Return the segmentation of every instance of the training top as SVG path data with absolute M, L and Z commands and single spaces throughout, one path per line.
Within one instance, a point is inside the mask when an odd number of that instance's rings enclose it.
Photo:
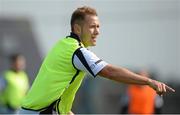
M 155 91 L 151 88 L 148 86 L 142 86 L 134 85 L 130 85 L 128 88 L 129 103 L 128 112 L 130 114 L 154 114 L 155 104 L 155 99 L 157 95 Z
M 108 64 L 97 57 L 97 56 L 86 48 L 84 46 L 80 41 L 77 35 L 72 33 L 71 34 L 71 35 L 67 37 L 62 39 L 58 42 L 57 43 L 48 54 L 44 60 L 39 71 L 37 76 L 34 81 L 30 90 L 24 100 L 22 104 L 22 108 L 30 110 L 38 111 L 42 111 L 48 108 L 50 105 L 55 104 L 55 108 L 58 113 L 65 114 L 71 111 L 72 104 L 76 93 L 84 77 L 85 73 L 87 73 L 95 77 L 98 73 L 100 71 Z
M 0 103 L 4 105 L 5 106 L 9 107 L 11 109 L 15 110 L 20 108 L 21 107 L 21 103 L 23 99 L 26 94 L 29 87 L 29 83 L 27 74 L 23 71 L 15 72 L 17 71 L 12 70 L 9 70 L 5 71 L 3 78 L 4 82 L 4 87 L 1 92 L 0 95 L 1 93 L 0 101 L 1 101 Z

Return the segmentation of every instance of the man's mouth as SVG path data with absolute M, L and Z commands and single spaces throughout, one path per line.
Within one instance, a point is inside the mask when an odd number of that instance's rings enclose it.
M 92 40 L 96 42 L 96 37 L 92 37 Z

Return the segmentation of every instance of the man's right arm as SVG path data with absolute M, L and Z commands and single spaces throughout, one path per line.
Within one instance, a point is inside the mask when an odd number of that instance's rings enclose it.
M 167 91 L 165 90 L 168 90 L 174 92 L 175 92 L 175 90 L 163 83 L 155 80 L 153 80 L 147 77 L 144 77 L 140 75 L 136 74 L 132 72 L 127 69 L 121 67 L 117 67 L 113 65 L 109 64 L 105 66 L 98 74 L 99 75 L 106 78 L 119 82 L 129 84 L 135 84 L 144 85 L 148 85 L 155 90 L 156 90 L 156 92 L 160 95 L 161 95 Z
M 139 75 L 132 72 L 127 69 L 121 67 L 117 67 L 113 65 L 107 63 L 97 57 L 96 55 L 85 48 L 80 48 L 76 50 L 73 56 L 73 65 L 78 69 L 86 72 L 95 77 L 97 76 L 95 75 L 99 75 L 106 78 L 116 81 L 129 84 L 150 85 L 149 86 L 152 88 L 160 95 L 161 95 L 166 92 L 166 89 L 174 92 L 176 90 L 174 90 L 163 83 L 159 82 L 155 80 L 150 79 L 150 78 Z

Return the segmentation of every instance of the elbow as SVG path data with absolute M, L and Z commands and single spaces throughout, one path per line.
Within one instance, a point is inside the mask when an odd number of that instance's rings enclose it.
M 112 65 L 109 64 L 103 68 L 98 74 L 99 75 L 102 77 L 110 79 L 112 79 L 116 76 L 115 73 L 116 73 L 114 67 L 113 69 Z

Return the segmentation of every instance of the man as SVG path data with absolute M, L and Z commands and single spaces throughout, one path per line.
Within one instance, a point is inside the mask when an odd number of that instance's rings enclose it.
M 1 78 L 1 82 L 3 83 L 0 87 L 1 90 L 0 95 L 1 93 L 0 97 L 1 109 L 4 108 L 4 111 L 2 113 L 6 114 L 10 114 L 17 113 L 18 110 L 20 109 L 21 105 L 20 105 L 22 100 L 24 97 L 29 87 L 29 83 L 27 74 L 24 72 L 25 66 L 25 57 L 23 55 L 19 54 L 15 54 L 10 57 L 11 64 L 11 68 L 8 70 L 4 72 L 4 76 Z
M 156 97 L 159 97 L 154 90 L 146 85 L 129 85 L 127 89 L 127 94 L 123 97 L 127 99 L 126 105 L 124 102 L 124 110 L 127 109 L 127 113 L 130 114 L 155 114 L 155 110 L 156 106 L 155 107 Z M 143 69 L 138 72 L 138 73 L 143 76 L 148 77 L 150 77 L 148 71 L 144 69 Z M 122 101 L 124 101 L 123 99 Z
M 73 114 L 71 111 L 72 104 L 76 93 L 84 77 L 85 73 L 87 73 L 95 77 L 99 75 L 106 78 L 120 82 L 132 84 L 148 85 L 154 89 L 155 89 L 158 94 L 161 95 L 167 91 L 165 90 L 175 91 L 163 83 L 141 76 L 131 72 L 125 68 L 117 67 L 107 63 L 99 58 L 93 53 L 87 49 L 87 47 L 96 45 L 97 36 L 99 35 L 99 26 L 100 28 L 98 17 L 95 9 L 88 7 L 82 7 L 75 10 L 72 15 L 71 20 L 71 34 L 65 38 L 59 41 L 52 49 L 44 60 L 37 76 L 30 90 L 22 104 L 22 109 L 20 113 L 26 113 L 41 114 L 49 113 L 47 114 L 53 113 L 53 109 L 60 114 Z

